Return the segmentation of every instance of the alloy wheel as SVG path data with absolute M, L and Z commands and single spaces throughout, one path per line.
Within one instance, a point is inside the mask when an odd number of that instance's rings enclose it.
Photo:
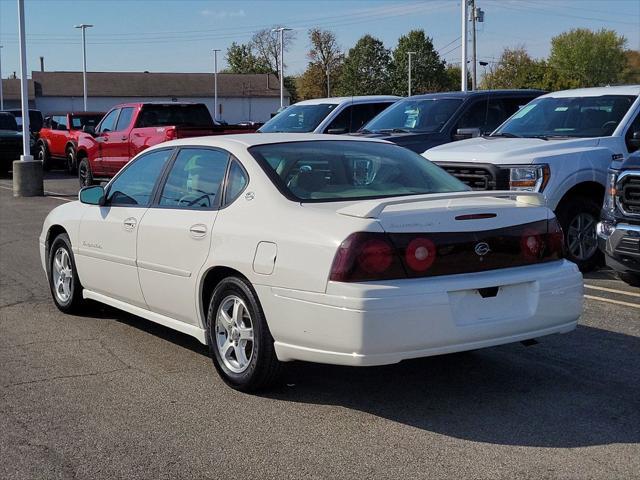
M 597 221 L 591 214 L 584 212 L 575 216 L 570 223 L 567 232 L 567 247 L 574 258 L 580 261 L 587 260 L 593 256 L 597 249 L 596 225 Z
M 71 298 L 73 285 L 73 270 L 69 254 L 65 248 L 59 247 L 55 253 L 53 263 L 53 286 L 56 297 L 58 301 L 64 304 Z
M 254 338 L 253 325 L 250 313 L 243 299 L 235 295 L 229 295 L 223 299 L 217 310 L 215 324 L 215 335 L 218 352 L 226 368 L 237 374 L 244 372 L 252 361 L 254 346 Z

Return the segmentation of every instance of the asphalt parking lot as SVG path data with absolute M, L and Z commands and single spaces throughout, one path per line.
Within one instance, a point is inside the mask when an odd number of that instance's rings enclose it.
M 406 362 L 394 366 L 360 369 L 307 364 L 291 364 L 283 386 L 268 394 L 252 396 L 232 391 L 218 378 L 204 348 L 196 340 L 131 315 L 98 305 L 90 316 L 64 316 L 53 305 L 39 259 L 37 240 L 44 217 L 53 207 L 76 197 L 77 180 L 56 172 L 47 176 L 45 198 L 13 199 L 10 178 L 0 178 L 0 479 L 68 478 L 276 478 L 640 478 L 640 290 L 626 286 L 606 269 L 587 276 L 585 310 L 576 332 L 541 339 L 538 345 L 528 347 L 518 344 Z

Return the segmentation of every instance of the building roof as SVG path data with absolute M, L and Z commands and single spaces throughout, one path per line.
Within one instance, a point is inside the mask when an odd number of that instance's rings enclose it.
M 159 73 L 137 72 L 87 72 L 88 97 L 150 97 L 177 98 L 212 96 L 214 91 L 214 75 L 207 73 Z M 280 97 L 279 80 L 272 74 L 239 74 L 219 73 L 218 78 L 218 96 L 223 97 Z M 83 97 L 82 72 L 52 71 L 34 71 L 31 76 L 36 83 L 36 92 L 38 96 Z M 289 93 L 285 90 L 284 95 L 288 97 Z
M 20 100 L 21 96 L 20 89 L 20 79 L 2 79 L 2 83 L 3 97 L 6 100 Z M 28 99 L 33 101 L 34 97 L 34 84 L 32 80 L 28 80 Z

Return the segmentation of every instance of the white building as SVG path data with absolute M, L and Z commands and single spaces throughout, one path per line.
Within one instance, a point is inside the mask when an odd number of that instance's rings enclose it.
M 205 103 L 213 115 L 214 109 L 214 75 L 206 73 L 159 73 L 137 72 L 87 72 L 88 96 L 88 111 L 106 111 L 115 105 L 128 102 L 160 101 L 167 102 L 175 101 Z M 278 78 L 271 74 L 235 74 L 219 73 L 218 78 L 218 118 L 229 123 L 248 121 L 265 122 L 280 106 L 280 94 Z M 35 94 L 35 106 L 45 114 L 49 112 L 78 111 L 83 110 L 83 89 L 82 72 L 34 71 L 32 75 Z M 284 90 L 284 104 L 289 105 L 289 92 Z

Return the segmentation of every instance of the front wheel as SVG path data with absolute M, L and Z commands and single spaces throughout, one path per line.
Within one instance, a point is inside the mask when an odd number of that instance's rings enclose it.
M 211 298 L 207 315 L 207 337 L 210 354 L 216 369 L 224 381 L 234 389 L 246 392 L 264 389 L 274 384 L 279 376 L 281 364 L 276 357 L 272 337 L 269 331 L 262 309 L 252 288 L 244 279 L 237 277 L 230 277 L 225 279 L 216 287 Z
M 566 200 L 557 208 L 557 215 L 565 234 L 566 258 L 577 264 L 581 271 L 587 272 L 592 270 L 603 263 L 603 254 L 598 250 L 596 228 L 600 215 L 601 206 L 589 198 L 576 196 Z
M 69 147 L 68 149 L 67 147 L 65 158 L 66 156 L 66 164 L 67 172 L 72 175 L 76 173 L 77 169 L 76 161 L 75 156 L 75 152 L 73 148 Z
M 91 169 L 90 164 L 87 158 L 83 158 L 80 162 L 78 166 L 78 175 L 79 183 L 81 188 L 83 187 L 90 186 L 95 184 L 92 173 Z
M 51 291 L 54 302 L 57 308 L 66 313 L 78 312 L 84 303 L 82 296 L 82 286 L 79 280 L 70 240 L 67 234 L 64 233 L 57 236 L 53 241 L 49 250 L 48 265 L 48 278 Z

